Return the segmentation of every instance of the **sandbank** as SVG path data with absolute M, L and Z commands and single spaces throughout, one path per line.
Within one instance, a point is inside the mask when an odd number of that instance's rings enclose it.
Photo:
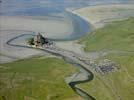
M 71 12 L 80 16 L 86 20 L 91 24 L 95 27 L 93 28 L 99 28 L 103 27 L 106 23 L 108 23 L 112 21 L 120 20 L 130 17 L 134 16 L 134 4 L 116 4 L 112 5 L 106 5 L 90 6 L 86 7 L 75 10 L 74 10 Z

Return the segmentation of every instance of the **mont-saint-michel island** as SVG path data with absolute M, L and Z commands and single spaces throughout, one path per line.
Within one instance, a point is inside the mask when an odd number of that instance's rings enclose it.
M 0 100 L 134 100 L 134 0 L 0 0 Z

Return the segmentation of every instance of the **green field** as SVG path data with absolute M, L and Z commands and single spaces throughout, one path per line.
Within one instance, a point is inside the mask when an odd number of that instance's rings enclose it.
M 108 25 L 89 34 L 80 40 L 80 43 L 83 43 L 85 46 L 85 48 L 84 48 L 86 52 L 93 51 L 111 50 L 115 50 L 119 51 L 118 54 L 110 54 L 102 58 L 100 58 L 96 61 L 104 59 L 109 59 L 116 62 L 120 68 L 118 71 L 110 73 L 111 74 L 101 75 L 97 74 L 93 81 L 90 83 L 85 84 L 87 85 L 79 85 L 82 87 L 86 89 L 92 96 L 96 97 L 97 100 L 133 100 L 134 98 L 134 18 L 130 18 L 126 20 L 113 22 Z M 127 54 L 121 54 L 120 50 L 121 51 L 133 51 L 131 52 L 127 52 Z
M 0 96 L 4 96 L 6 99 L 7 100 L 66 100 L 74 100 L 78 98 L 79 98 L 79 96 L 75 94 L 69 86 L 65 83 L 64 79 L 69 75 L 74 73 L 79 70 L 77 69 L 73 66 L 64 62 L 65 61 L 55 58 L 48 58 L 40 57 L 36 57 L 34 58 L 28 59 L 12 62 L 13 63 L 0 64 Z M 75 98 L 73 99 L 67 99 L 69 98 Z
M 109 59 L 116 62 L 119 65 L 120 69 L 119 71 L 113 72 L 109 74 L 103 75 L 96 75 L 96 76 L 93 81 L 88 83 L 85 85 L 79 85 L 84 88 L 85 88 L 87 92 L 91 94 L 92 96 L 96 97 L 97 100 L 133 100 L 134 96 L 133 93 L 134 95 L 134 55 L 109 55 L 100 59 Z
M 99 29 L 95 31 L 90 34 L 89 34 L 80 40 L 81 43 L 85 45 L 85 51 L 90 52 L 88 51 L 93 51 L 110 50 L 115 50 L 130 51 L 134 51 L 134 18 L 129 18 L 129 19 L 122 21 L 117 21 L 105 26 L 104 28 Z
M 7 100 L 83 100 L 65 83 L 64 79 L 69 75 L 73 74 L 79 70 L 72 65 L 65 63 L 62 59 L 52 58 L 36 57 L 34 58 L 21 60 L 9 63 L 4 64 L 0 64 L 0 100 L 1 100 L 3 95 Z M 134 53 L 132 52 L 126 52 L 129 54 L 121 54 L 119 51 L 119 54 L 110 54 L 104 57 L 97 59 L 100 60 L 105 59 L 109 59 L 116 62 L 120 68 L 118 71 L 110 73 L 105 75 L 95 74 L 95 78 L 92 81 L 85 84 L 81 84 L 80 87 L 84 88 L 89 94 L 93 96 L 98 100 L 133 100 L 134 96 Z M 127 20 L 114 22 L 108 25 L 103 28 L 99 29 L 80 40 L 81 43 L 85 44 L 85 51 L 98 51 L 105 50 L 130 51 L 134 51 L 134 18 L 130 18 Z

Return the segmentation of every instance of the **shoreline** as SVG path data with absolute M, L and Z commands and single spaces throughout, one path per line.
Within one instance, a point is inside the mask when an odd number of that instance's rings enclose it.
M 97 30 L 97 29 L 101 28 L 110 23 L 110 22 L 123 20 L 129 18 L 129 17 L 134 16 L 134 12 L 134 5 L 133 7 L 134 4 L 119 4 L 113 5 L 114 4 L 110 5 L 112 4 L 108 5 L 104 5 L 94 6 L 90 6 L 82 8 L 75 10 L 66 9 L 66 10 L 75 14 L 78 16 L 79 16 L 91 24 L 91 27 L 93 27 L 93 31 Z M 57 42 L 57 46 L 63 49 L 75 52 L 89 58 L 94 59 L 98 58 L 101 54 L 102 56 L 106 54 L 108 54 L 102 51 L 98 52 L 85 52 L 84 50 L 84 46 L 83 44 L 79 44 L 79 39 L 77 40 L 71 41 Z M 124 18 L 118 17 L 119 10 L 126 9 L 127 11 L 123 12 L 119 12 L 122 13 L 127 16 L 122 17 Z M 108 16 L 105 16 L 105 14 L 110 14 L 109 10 L 112 11 L 113 11 L 113 8 L 115 13 L 113 13 L 111 11 L 111 15 Z M 133 13 L 132 15 L 129 15 L 128 12 L 130 13 L 131 12 L 133 12 Z M 96 11 L 94 15 L 92 12 L 93 10 Z M 108 8 L 106 10 L 108 9 L 107 13 L 104 8 Z M 103 12 L 100 12 L 100 10 L 103 10 Z M 92 15 L 90 20 L 90 16 L 88 15 Z M 113 17 L 112 14 L 113 14 L 115 15 Z M 133 9 L 133 11 L 132 10 L 129 9 L 132 9 Z M 114 8 L 112 7 L 115 6 Z M 111 20 L 109 19 L 112 18 Z M 131 11 L 129 12 L 129 11 L 129 10 Z M 121 17 L 121 14 L 120 15 Z
M 68 9 L 67 10 L 79 16 L 87 21 L 92 24 L 92 26 L 96 29 L 104 27 L 107 23 L 114 21 L 121 20 L 125 19 L 129 17 L 134 16 L 134 4 L 108 4 L 110 5 L 105 5 L 91 6 L 85 7 L 75 10 L 72 11 Z

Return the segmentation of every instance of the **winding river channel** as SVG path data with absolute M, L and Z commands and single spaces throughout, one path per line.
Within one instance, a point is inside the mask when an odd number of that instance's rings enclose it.
M 85 91 L 77 86 L 79 84 L 88 82 L 93 80 L 94 77 L 93 72 L 93 71 L 90 66 L 83 62 L 85 61 L 81 60 L 84 59 L 80 56 L 79 56 L 75 53 L 68 51 L 64 50 L 54 46 L 52 47 L 42 48 L 44 47 L 40 48 L 37 48 L 25 45 L 26 44 L 22 45 L 14 44 L 13 41 L 15 41 L 15 40 L 24 36 L 29 36 L 29 35 L 33 36 L 33 34 L 23 34 L 19 35 L 11 39 L 6 42 L 7 44 L 7 45 L 15 47 L 28 48 L 32 49 L 36 49 L 47 52 L 51 54 L 56 56 L 61 57 L 68 63 L 72 64 L 76 66 L 80 69 L 80 72 L 76 74 L 79 76 L 82 75 L 80 76 L 84 76 L 84 78 L 74 78 L 74 80 L 70 79 L 75 75 L 73 75 L 67 78 L 72 80 L 66 81 L 69 86 L 78 94 L 83 98 L 86 100 L 95 100 L 95 98 L 93 97 Z
M 71 34 L 67 35 L 58 36 L 54 38 L 48 37 L 49 38 L 54 41 L 64 41 L 75 40 L 80 38 L 87 34 L 89 32 L 91 32 L 91 25 L 83 19 L 80 17 L 65 10 L 66 8 L 71 7 L 85 7 L 91 5 L 115 3 L 127 3 L 130 1 L 134 1 L 132 0 L 78 0 L 78 2 L 77 2 L 74 0 L 71 2 L 68 0 L 2 0 L 1 3 L 0 17 L 1 16 L 9 16 L 7 17 L 14 16 L 33 16 L 35 17 L 44 16 L 42 17 L 47 16 L 53 18 L 49 20 L 54 20 L 56 19 L 57 21 L 62 19 L 64 20 L 66 19 L 72 23 L 73 31 Z M 94 71 L 91 66 L 91 65 L 84 62 L 84 58 L 73 52 L 65 50 L 62 49 L 54 46 L 53 47 L 37 48 L 32 47 L 25 44 L 23 45 L 17 44 L 13 42 L 17 40 L 25 37 L 25 39 L 30 36 L 31 37 L 35 36 L 32 31 L 34 30 L 28 30 L 31 31 L 30 34 L 22 34 L 14 37 L 7 41 L 6 44 L 9 46 L 21 48 L 26 48 L 40 50 L 46 52 L 47 52 L 58 57 L 61 57 L 66 62 L 72 64 L 80 69 L 80 72 L 78 73 L 73 74 L 73 75 L 66 78 L 65 79 L 66 83 L 79 95 L 85 100 L 96 100 L 96 99 L 85 91 L 85 90 L 78 87 L 78 84 L 89 82 L 93 80 L 94 78 Z M 57 16 L 61 14 L 65 15 L 63 16 Z M 56 8 L 60 8 L 60 10 L 58 9 Z M 37 19 L 40 20 L 42 19 Z
M 43 20 L 37 17 L 42 16 L 48 16 L 49 19 L 47 19 L 51 21 L 53 20 L 60 21 L 62 20 L 69 23 L 72 23 L 68 25 L 71 26 L 73 30 L 74 31 L 69 31 L 70 33 L 66 35 L 66 33 L 64 36 L 64 34 L 60 36 L 59 35 L 55 37 L 47 37 L 51 40 L 56 41 L 66 41 L 75 40 L 80 38 L 87 34 L 87 33 L 91 31 L 91 25 L 86 21 L 80 17 L 64 9 L 58 9 L 54 7 L 42 7 L 39 5 L 34 5 L 29 7 L 31 8 L 19 8 L 15 5 L 14 4 L 16 1 L 14 3 L 12 2 L 11 1 L 11 6 L 8 0 L 4 2 L 2 2 L 2 13 L 0 10 L 0 15 L 5 16 L 33 16 L 38 20 Z M 17 40 L 21 41 L 23 37 L 24 40 L 28 38 L 29 37 L 34 37 L 35 35 L 33 31 L 34 30 L 26 30 L 31 34 L 21 34 L 12 38 L 5 43 L 9 46 L 21 48 L 25 48 L 36 49 L 44 51 L 56 56 L 61 57 L 68 63 L 72 64 L 80 69 L 80 71 L 81 72 L 77 73 L 77 77 L 73 78 L 73 80 L 72 81 L 72 76 L 75 76 L 73 75 L 71 76 L 66 78 L 65 80 L 68 85 L 78 94 L 82 97 L 87 100 L 95 100 L 94 97 L 93 97 L 87 93 L 82 89 L 77 86 L 79 84 L 91 81 L 94 77 L 93 73 L 91 70 L 89 65 L 87 65 L 81 60 L 82 58 L 76 54 L 72 52 L 64 50 L 54 46 L 55 47 L 39 48 L 35 48 L 28 46 L 25 43 L 24 45 L 16 44 L 17 43 L 16 40 Z M 27 31 L 20 27 L 16 30 L 22 30 Z M 79 76 L 84 76 L 84 78 L 80 78 L 79 80 Z M 13 4 L 15 6 L 12 8 L 12 6 Z M 20 3 L 18 2 L 17 2 L 18 4 Z M 9 10 L 9 9 L 11 9 L 13 10 Z M 14 43 L 15 40 L 15 45 Z

